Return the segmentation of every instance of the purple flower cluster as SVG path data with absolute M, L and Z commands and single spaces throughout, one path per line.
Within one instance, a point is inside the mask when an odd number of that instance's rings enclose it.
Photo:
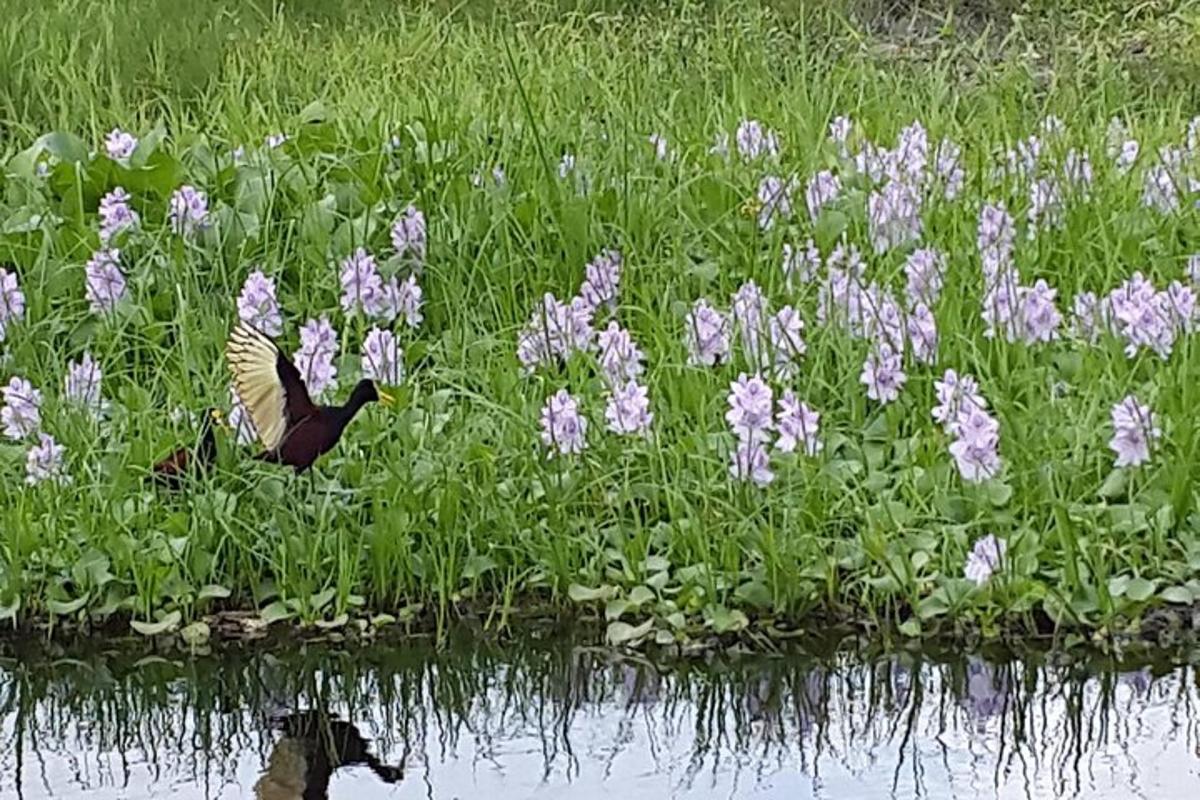
M 118 128 L 114 128 L 105 138 L 105 151 L 110 159 L 126 164 L 138 145 L 138 139 L 133 135 Z
M 68 484 L 72 481 L 64 465 L 65 447 L 57 443 L 53 437 L 46 433 L 40 433 L 36 444 L 27 451 L 26 464 L 26 483 L 31 486 L 47 481 L 63 485 Z
M 1108 445 L 1116 455 L 1114 467 L 1136 467 L 1149 461 L 1152 443 L 1161 437 L 1161 431 L 1148 406 L 1140 403 L 1135 396 L 1129 395 L 1111 408 L 1113 435 Z
M 729 408 L 725 417 L 737 440 L 737 444 L 731 455 L 730 474 L 737 480 L 750 481 L 761 488 L 773 482 L 775 475 L 770 469 L 767 448 L 774 425 L 773 414 L 773 394 L 769 385 L 758 375 L 748 376 L 744 373 L 731 385 L 728 400 Z
M 778 157 L 780 148 L 777 133 L 756 120 L 750 119 L 741 121 L 735 133 L 735 138 L 739 154 L 747 161 L 760 159 L 765 156 L 773 159 Z
M 975 541 L 972 550 L 967 557 L 964 569 L 964 577 L 979 586 L 984 585 L 1001 566 L 1007 547 L 1006 541 L 998 538 L 991 533 Z
M 79 361 L 71 360 L 68 365 L 64 391 L 66 399 L 77 406 L 97 416 L 104 410 L 104 403 L 101 392 L 102 371 L 99 365 L 93 359 L 90 353 L 85 351 Z
M 19 280 L 15 272 L 11 273 L 0 267 L 0 343 L 5 340 L 9 326 L 24 319 L 26 302 L 25 296 L 20 287 Z
M 605 416 L 608 428 L 611 432 L 622 435 L 648 435 L 650 426 L 653 421 L 653 414 L 649 409 L 648 388 L 631 379 L 621 384 L 616 384 L 609 391 L 606 405 Z
M 1194 290 L 1178 281 L 1172 282 L 1166 290 L 1159 291 L 1141 272 L 1136 272 L 1097 304 L 1086 292 L 1083 300 L 1076 298 L 1077 317 L 1090 311 L 1090 318 L 1076 323 L 1078 328 L 1094 337 L 1094 332 L 1104 328 L 1124 339 L 1126 356 L 1132 358 L 1143 348 L 1151 350 L 1164 359 L 1170 357 L 1177 335 L 1193 330 L 1196 317 L 1196 295 Z
M 695 302 L 686 319 L 685 326 L 685 342 L 689 355 L 688 363 L 695 365 L 712 366 L 728 361 L 730 354 L 730 323 L 727 316 L 711 306 L 706 299 L 701 298 Z
M 375 259 L 366 249 L 359 247 L 342 262 L 339 279 L 342 289 L 340 305 L 348 313 L 362 312 L 369 317 L 389 322 L 402 315 L 409 327 L 417 327 L 423 320 L 422 312 L 423 294 L 415 276 L 411 276 L 402 283 L 394 276 L 385 284 Z
M 916 188 L 908 182 L 893 179 L 884 185 L 881 191 L 872 191 L 868 198 L 868 225 L 871 242 L 876 253 L 881 254 L 910 242 L 920 241 L 923 230 L 923 224 L 920 216 L 921 200 Z
M 578 401 L 566 389 L 561 389 L 547 399 L 541 413 L 540 423 L 542 428 L 541 439 L 550 452 L 551 458 L 555 455 L 570 455 L 582 452 L 586 446 L 587 419 L 579 413 Z
M 792 290 L 794 282 L 809 283 L 817 277 L 821 270 L 822 260 L 818 249 L 810 237 L 802 248 L 785 243 L 782 250 L 783 255 L 782 266 L 788 290 Z
M 841 181 L 834 173 L 824 170 L 814 175 L 807 184 L 805 195 L 806 203 L 810 217 L 814 223 L 818 220 L 821 209 L 837 200 L 842 188 Z
M 99 232 L 102 245 L 106 245 L 122 232 L 135 229 L 140 223 L 140 218 L 137 212 L 130 206 L 130 197 L 122 187 L 116 187 L 101 198 L 98 210 L 100 221 L 100 227 Z
M 791 390 L 786 390 L 780 398 L 775 423 L 779 436 L 774 446 L 781 452 L 790 453 L 800 449 L 809 456 L 816 456 L 823 448 L 823 443 L 819 437 L 819 426 L 820 414 L 803 402 L 799 401 Z
M 643 354 L 634 341 L 630 333 L 615 320 L 611 320 L 606 329 L 599 333 L 597 339 L 600 367 L 608 383 L 613 387 L 638 378 L 644 371 Z
M 397 218 L 393 224 L 391 231 L 391 241 L 398 256 L 409 258 L 419 265 L 424 265 L 427 253 L 427 230 L 426 221 L 423 213 L 413 205 L 409 205 Z
M 932 411 L 933 419 L 942 424 L 945 431 L 953 437 L 949 450 L 963 479 L 973 484 L 992 478 L 999 473 L 1001 462 L 998 451 L 999 439 L 999 423 L 987 412 L 987 403 L 979 393 L 978 383 L 969 375 L 960 376 L 953 370 L 946 370 L 942 380 L 934 382 L 938 404 Z
M 85 266 L 85 295 L 94 314 L 103 315 L 113 312 L 117 306 L 127 295 L 126 279 L 119 266 L 120 250 L 105 248 L 95 252 Z
M 868 398 L 886 404 L 898 399 L 900 391 L 907 379 L 907 374 L 903 371 L 901 354 L 885 342 L 880 342 L 871 348 L 864 362 L 859 382 L 866 386 Z
M 599 309 L 603 304 L 614 310 L 616 306 L 623 262 L 620 251 L 606 248 L 585 266 L 585 277 L 580 290 L 580 295 L 586 303 L 594 309 Z
M 989 337 L 1003 336 L 1007 342 L 1021 341 L 1027 344 L 1051 341 L 1057 337 L 1062 317 L 1055 304 L 1057 292 L 1043 280 L 1039 280 L 1031 287 L 1022 285 L 1013 258 L 1015 227 L 1012 218 L 1002 204 L 984 205 L 979 217 L 977 241 L 984 281 L 982 317 L 986 326 L 985 335 Z
M 1128 173 L 1134 165 L 1139 155 L 1140 149 L 1139 142 L 1131 137 L 1130 133 L 1124 122 L 1119 117 L 1113 117 L 1109 123 L 1106 134 L 1106 151 L 1109 159 L 1113 161 L 1118 170 L 1122 174 Z
M 4 404 L 0 411 L 0 422 L 4 427 L 4 434 L 7 438 L 18 440 L 37 432 L 41 424 L 40 410 L 42 401 L 42 394 L 27 380 L 14 375 L 0 393 L 3 398 Z
M 337 333 L 326 316 L 322 315 L 319 319 L 310 319 L 299 329 L 300 347 L 294 354 L 293 360 L 312 397 L 317 398 L 336 387 L 337 368 L 334 362 L 338 348 Z
M 756 195 L 759 206 L 758 215 L 758 224 L 761 230 L 769 230 L 774 226 L 777 220 L 788 221 L 792 216 L 793 212 L 791 195 L 795 188 L 795 179 L 784 179 L 774 175 L 767 175 L 760 181 Z
M 282 333 L 283 327 L 280 309 L 276 296 L 275 280 L 266 276 L 261 270 L 255 270 L 246 279 L 236 302 L 239 319 L 256 328 L 269 336 L 277 336 Z
M 565 359 L 577 351 L 587 352 L 593 348 L 596 335 L 592 325 L 593 309 L 580 297 L 574 298 L 571 304 L 562 303 L 552 293 L 545 293 L 542 302 L 518 337 L 517 356 L 527 372 L 531 372 L 538 367 L 558 359 Z
M 361 364 L 363 377 L 388 386 L 399 385 L 403 379 L 404 371 L 402 352 L 393 333 L 389 330 L 372 327 L 368 332 L 364 340 Z
M 207 227 L 209 219 L 208 201 L 206 194 L 189 185 L 183 185 L 173 193 L 169 202 L 168 220 L 172 231 L 181 236 L 190 236 Z
M 935 305 L 940 297 L 943 288 L 946 271 L 946 255 L 931 247 L 913 250 L 906 259 L 904 268 L 906 277 L 905 293 L 910 307 L 920 304 L 931 306 Z

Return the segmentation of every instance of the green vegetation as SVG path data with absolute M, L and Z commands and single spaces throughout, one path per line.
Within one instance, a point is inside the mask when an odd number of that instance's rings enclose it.
M 426 611 L 442 621 L 469 605 L 503 618 L 526 601 L 604 609 L 615 640 L 682 641 L 706 631 L 785 628 L 828 616 L 900 624 L 907 635 L 1035 626 L 1044 618 L 1083 628 L 1120 629 L 1152 608 L 1200 601 L 1200 517 L 1197 513 L 1196 341 L 1181 334 L 1166 360 L 1143 348 L 1129 359 L 1115 334 L 1090 347 L 1068 333 L 1036 346 L 984 336 L 977 226 L 982 204 L 1003 200 L 1019 223 L 1015 257 L 1024 285 L 1047 279 L 1066 318 L 1075 292 L 1109 293 L 1138 270 L 1164 289 L 1200 248 L 1200 227 L 1186 192 L 1175 214 L 1143 207 L 1143 181 L 1163 145 L 1180 145 L 1195 109 L 1189 47 L 1163 53 L 1160 36 L 1194 37 L 1194 11 L 1130 17 L 1087 9 L 1062 18 L 913 14 L 928 34 L 911 40 L 858 9 L 615 3 L 570 12 L 545 4 L 514 18 L 475 6 L 304 3 L 120 2 L 48 5 L 19 0 L 0 24 L 1 263 L 18 276 L 28 308 L 6 331 L 0 379 L 25 378 L 42 391 L 41 427 L 64 446 L 69 485 L 24 484 L 30 439 L 0 443 L 0 605 L 13 620 L 131 616 L 143 631 L 173 630 L 218 607 L 263 609 L 265 618 L 343 625 L 351 617 Z M 350 391 L 370 321 L 340 308 L 339 264 L 358 246 L 374 251 L 388 274 L 407 275 L 388 238 L 392 221 L 411 203 L 424 212 L 430 232 L 421 326 L 397 329 L 407 372 L 393 412 L 371 407 L 316 469 L 315 484 L 250 459 L 254 449 L 220 438 L 220 469 L 177 499 L 153 492 L 143 481 L 151 463 L 198 432 L 174 411 L 230 403 L 223 349 L 244 280 L 257 267 L 276 280 L 289 355 L 304 321 L 327 314 L 340 335 L 338 402 Z M 966 184 L 958 200 L 927 204 L 923 242 L 948 254 L 937 366 L 906 362 L 908 381 L 893 404 L 869 400 L 859 379 L 868 344 L 817 321 L 818 283 L 785 286 L 781 248 L 813 238 L 826 258 L 844 235 L 866 254 L 868 280 L 902 291 L 906 248 L 872 252 L 863 187 L 826 137 L 837 114 L 885 148 L 913 121 L 962 145 Z M 777 308 L 791 302 L 804 316 L 807 352 L 790 387 L 821 414 L 821 454 L 771 457 L 776 481 L 765 489 L 730 480 L 729 383 L 752 368 L 740 346 L 729 365 L 688 365 L 685 314 L 701 296 L 721 308 L 751 278 Z M 515 355 L 518 335 L 546 292 L 570 299 L 590 259 L 611 246 L 625 256 L 617 317 L 644 351 L 654 424 L 646 440 L 605 432 L 603 383 L 591 355 L 525 375 Z M 1052 113 L 1066 126 L 1046 163 L 1059 164 L 1068 146 L 1089 150 L 1096 175 L 1089 197 L 1066 206 L 1061 225 L 1026 238 L 1027 184 L 992 180 L 993 166 Z M 930 410 L 944 369 L 973 374 L 1000 425 L 1001 473 L 980 485 L 963 482 Z M 117 185 L 129 191 L 142 224 L 120 243 L 129 296 L 113 314 L 96 315 L 85 298 L 85 264 L 99 247 L 97 205 Z M 1109 409 L 1131 393 L 1152 409 L 1163 432 L 1145 466 L 1114 470 Z M 591 420 L 585 452 L 548 459 L 537 424 L 544 400 L 565 387 Z M 709 155 L 714 135 L 753 117 L 781 134 L 778 165 Z M 745 209 L 766 173 L 799 177 L 792 220 L 762 231 Z M 106 411 L 99 421 L 63 399 L 68 364 L 87 350 L 102 368 Z M 168 200 L 182 183 L 207 193 L 211 225 L 195 238 L 170 231 Z M 815 226 L 804 207 L 804 183 L 820 169 L 838 169 L 847 188 Z M 1002 567 L 981 587 L 962 577 L 968 551 L 986 533 L 1008 542 Z M 1114 114 L 1126 119 L 1142 155 L 1127 175 L 1106 155 L 1105 130 Z M 127 166 L 104 157 L 103 136 L 118 126 L 143 142 Z M 661 133 L 678 158 L 658 161 L 649 134 Z M 560 180 L 559 158 L 574 153 L 577 172 Z M 280 149 L 260 145 L 277 131 L 291 137 Z M 1134 38 L 1148 43 L 1128 59 L 1122 49 Z

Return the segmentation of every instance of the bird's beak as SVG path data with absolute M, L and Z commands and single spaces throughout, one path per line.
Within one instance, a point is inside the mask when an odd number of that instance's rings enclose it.
M 388 407 L 392 406 L 395 401 L 393 396 L 384 391 L 377 389 L 377 393 L 379 397 L 379 401 L 383 406 Z

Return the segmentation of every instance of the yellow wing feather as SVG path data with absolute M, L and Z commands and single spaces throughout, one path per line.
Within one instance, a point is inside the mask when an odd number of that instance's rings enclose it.
M 253 327 L 241 322 L 234 329 L 226 346 L 226 355 L 236 393 L 249 414 L 264 448 L 274 450 L 279 446 L 286 430 L 286 392 L 277 371 L 278 350 L 272 341 Z

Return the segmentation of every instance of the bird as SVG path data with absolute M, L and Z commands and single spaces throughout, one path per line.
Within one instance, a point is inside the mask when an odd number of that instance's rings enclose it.
M 206 471 L 216 460 L 217 452 L 214 428 L 214 424 L 222 424 L 223 418 L 220 409 L 210 407 L 202 418 L 200 441 L 194 452 L 187 446 L 182 446 L 153 465 L 151 477 L 156 484 L 171 491 L 176 491 L 182 488 L 184 477 L 189 473 L 196 471 Z
M 266 334 L 243 320 L 234 328 L 226 347 L 226 356 L 236 394 L 248 413 L 264 449 L 255 458 L 267 462 L 291 466 L 297 475 L 306 472 L 317 459 L 336 445 L 346 427 L 364 405 L 377 401 L 386 406 L 394 402 L 392 397 L 380 389 L 369 379 L 360 380 L 353 389 L 346 403 L 340 406 L 317 405 L 311 399 L 298 369 Z

